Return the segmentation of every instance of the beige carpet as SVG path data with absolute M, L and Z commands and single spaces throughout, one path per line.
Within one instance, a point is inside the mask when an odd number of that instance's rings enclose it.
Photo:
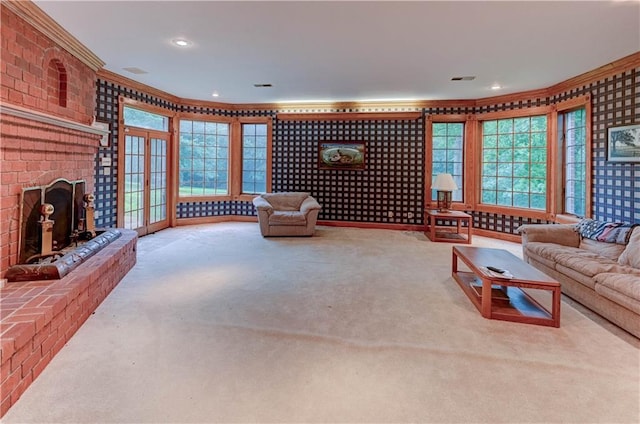
M 451 244 L 429 242 L 422 233 L 348 228 L 319 227 L 314 238 L 262 238 L 255 223 L 225 223 L 169 229 L 139 240 L 138 263 L 7 414 L 4 423 L 67 422 L 95 423 L 226 422 L 379 422 L 472 423 L 638 423 L 640 419 L 640 351 L 563 302 L 561 329 L 484 320 L 450 277 Z M 478 236 L 473 244 L 496 247 L 499 243 Z

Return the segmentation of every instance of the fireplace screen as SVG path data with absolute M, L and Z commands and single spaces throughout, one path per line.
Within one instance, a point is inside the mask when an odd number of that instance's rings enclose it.
M 43 219 L 42 205 L 49 204 L 53 206 L 53 211 L 48 218 L 56 223 L 52 228 L 52 247 L 54 251 L 59 251 L 71 244 L 72 236 L 75 232 L 83 230 L 84 215 L 83 198 L 85 190 L 85 182 L 81 180 L 71 182 L 65 179 L 59 179 L 46 186 L 23 189 L 22 196 L 20 222 L 20 242 L 19 263 L 29 263 L 41 253 L 42 237 L 41 223 Z

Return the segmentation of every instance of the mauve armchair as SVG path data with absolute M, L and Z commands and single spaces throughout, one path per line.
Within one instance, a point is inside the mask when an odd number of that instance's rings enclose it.
M 282 192 L 280 193 L 266 193 L 254 198 L 253 203 L 257 211 L 260 228 L 261 233 L 263 237 L 276 236 L 312 236 L 314 232 L 316 223 L 321 206 L 309 193 L 299 192 Z

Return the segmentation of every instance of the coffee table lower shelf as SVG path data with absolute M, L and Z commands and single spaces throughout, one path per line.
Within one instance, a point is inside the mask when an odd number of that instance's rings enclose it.
M 482 304 L 482 296 L 477 293 L 482 292 L 482 288 L 474 287 L 472 285 L 482 284 L 482 280 L 472 272 L 456 271 L 452 275 L 467 296 L 485 318 L 548 326 L 559 327 L 559 318 L 551 313 L 522 288 L 527 288 L 527 283 L 506 280 L 499 282 L 493 281 L 492 290 L 491 309 L 489 314 L 483 313 Z M 537 289 L 541 288 L 533 284 L 528 288 Z

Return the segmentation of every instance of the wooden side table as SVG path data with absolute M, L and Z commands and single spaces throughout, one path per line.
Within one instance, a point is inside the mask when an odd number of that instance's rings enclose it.
M 425 209 L 425 218 L 427 229 L 426 235 L 431 241 L 438 242 L 446 242 L 471 244 L 472 238 L 472 226 L 471 215 L 460 211 L 441 212 L 437 210 Z M 456 221 L 457 226 L 438 226 L 436 221 L 439 219 L 442 220 Z M 466 234 L 461 232 L 463 222 L 466 222 Z M 444 231 L 456 228 L 456 232 Z

